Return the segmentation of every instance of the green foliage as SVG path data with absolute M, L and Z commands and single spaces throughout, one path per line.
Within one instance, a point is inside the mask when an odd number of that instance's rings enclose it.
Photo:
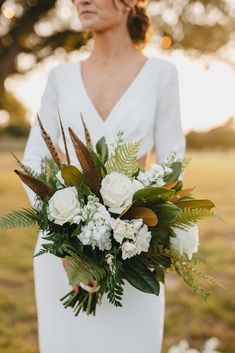
M 15 210 L 4 216 L 0 218 L 0 229 L 8 229 L 22 227 L 32 227 L 38 225 L 38 216 L 37 211 L 31 208 L 22 208 L 22 210 Z
M 172 182 L 178 179 L 181 173 L 182 169 L 182 162 L 180 162 L 176 161 L 178 162 L 173 162 L 170 167 L 172 168 L 172 173 L 168 176 L 164 178 L 164 180 L 167 184 L 168 183 Z
M 210 218 L 214 218 L 215 216 L 213 211 L 207 209 L 199 208 L 192 209 L 190 208 L 184 208 L 170 223 L 169 225 L 172 226 L 182 229 L 193 226 L 194 224 L 200 220 Z
M 118 172 L 127 175 L 128 177 L 132 177 L 137 171 L 138 169 L 137 154 L 138 153 L 141 141 L 136 141 L 138 142 L 131 143 L 119 144 L 116 148 L 114 153 L 105 164 L 107 171 L 108 174 L 112 172 Z
M 109 271 L 107 275 L 103 281 L 101 285 L 101 293 L 107 293 L 107 297 L 110 303 L 116 305 L 114 306 L 122 307 L 121 298 L 122 300 L 123 291 L 123 287 L 124 283 L 122 274 L 121 269 L 122 264 L 120 262 L 116 261 L 115 260 L 115 265 L 113 266 L 112 271 Z
M 155 274 L 138 261 L 134 259 L 130 259 L 132 260 L 125 260 L 125 261 L 123 265 L 124 270 L 123 275 L 128 281 L 128 282 L 136 288 L 146 293 L 150 293 L 152 294 L 159 295 L 160 286 L 158 281 L 154 275 Z
M 108 159 L 109 156 L 108 149 L 105 137 L 102 137 L 96 144 L 96 150 L 98 155 L 103 163 L 105 164 Z
M 67 273 L 69 279 L 69 283 L 72 284 L 79 284 L 79 282 L 83 282 L 84 284 L 88 284 L 88 282 L 94 280 L 99 281 L 106 276 L 106 272 L 105 268 L 97 264 L 89 258 L 90 259 L 82 258 L 77 256 L 71 257 L 72 256 L 67 256 L 65 258 L 66 260 L 66 264 L 65 269 Z
M 166 225 L 176 217 L 181 211 L 181 209 L 174 204 L 170 202 L 164 202 L 164 203 L 156 205 L 153 206 L 152 209 L 157 215 L 158 219 L 158 226 L 162 225 Z
M 164 201 L 168 201 L 173 194 L 174 196 L 175 190 L 168 189 L 161 187 L 146 187 L 135 192 L 133 196 L 133 204 L 136 206 L 142 206 L 147 204 L 151 209 L 151 204 L 155 204 L 160 203 Z

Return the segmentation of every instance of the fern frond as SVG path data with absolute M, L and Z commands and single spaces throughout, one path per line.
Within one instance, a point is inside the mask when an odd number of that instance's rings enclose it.
M 80 281 L 87 285 L 90 281 L 96 280 L 98 283 L 106 274 L 106 272 L 104 268 L 96 264 L 89 259 L 81 258 L 77 256 L 75 257 L 67 256 L 64 260 L 65 269 L 67 273 L 69 279 L 69 283 L 72 284 L 78 284 Z
M 29 209 L 25 208 L 22 208 L 22 210 L 15 210 L 8 214 L 0 218 L 0 229 L 8 229 L 20 227 L 32 227 L 38 224 L 38 220 L 37 213 L 34 209 L 30 208 Z
M 138 153 L 141 141 L 142 140 L 140 140 L 133 143 L 129 143 L 118 145 L 114 153 L 106 163 L 105 166 L 107 170 L 107 173 L 116 172 L 122 173 L 130 177 L 138 171 L 137 153 Z
M 185 229 L 186 227 L 190 227 L 194 225 L 197 221 L 208 218 L 213 218 L 215 217 L 214 212 L 208 209 L 198 208 L 193 208 L 195 209 L 190 208 L 186 208 L 179 212 L 178 214 L 170 223 L 169 225 L 172 226 L 177 227 L 181 229 Z

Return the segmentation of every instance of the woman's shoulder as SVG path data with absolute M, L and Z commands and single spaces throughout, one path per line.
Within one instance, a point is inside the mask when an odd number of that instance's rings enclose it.
M 155 57 L 151 57 L 152 64 L 154 68 L 153 70 L 156 74 L 156 78 L 159 84 L 159 79 L 162 83 L 163 84 L 168 84 L 172 82 L 176 82 L 178 78 L 178 70 L 176 65 L 172 62 L 166 59 Z
M 61 76 L 66 75 L 66 76 L 71 73 L 74 74 L 74 70 L 75 72 L 78 68 L 79 61 L 70 61 L 68 62 L 64 62 L 56 64 L 50 71 L 50 73 L 52 73 L 57 76 Z

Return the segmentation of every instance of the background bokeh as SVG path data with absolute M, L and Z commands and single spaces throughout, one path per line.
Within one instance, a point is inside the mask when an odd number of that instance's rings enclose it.
M 143 51 L 147 56 L 151 55 L 169 60 L 176 64 L 179 75 L 182 124 L 187 138 L 187 155 L 191 160 L 185 175 L 185 186 L 196 186 L 195 193 L 199 197 L 205 197 L 213 200 L 225 222 L 215 221 L 205 221 L 200 224 L 200 268 L 220 281 L 227 288 L 224 289 L 199 279 L 201 283 L 213 292 L 207 303 L 195 297 L 181 280 L 172 274 L 167 275 L 166 292 L 166 312 L 164 346 L 164 353 L 168 352 L 169 347 L 183 339 L 188 340 L 191 346 L 200 350 L 205 340 L 213 336 L 219 337 L 220 345 L 218 350 L 224 353 L 235 353 L 235 290 L 234 247 L 235 219 L 234 215 L 235 201 L 235 22 L 235 0 L 159 0 L 153 0 L 148 3 L 148 12 L 154 21 L 154 30 L 151 42 Z M 21 159 L 29 130 L 39 106 L 49 69 L 61 62 L 72 61 L 86 58 L 92 49 L 93 42 L 90 36 L 82 32 L 75 9 L 69 0 L 46 1 L 28 0 L 24 1 L 10 0 L 0 0 L 0 159 L 1 163 L 0 184 L 0 216 L 13 208 L 25 207 L 29 205 L 26 195 L 19 180 L 12 170 L 17 166 L 9 151 L 16 153 Z M 36 229 L 18 229 L 1 232 L 0 238 L 0 353 L 38 353 L 36 313 L 34 294 L 32 256 L 37 237 Z

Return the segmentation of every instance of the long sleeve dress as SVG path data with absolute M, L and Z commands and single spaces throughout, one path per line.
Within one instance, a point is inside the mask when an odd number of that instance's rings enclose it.
M 68 132 L 68 127 L 72 128 L 85 143 L 85 138 L 82 123 L 80 117 L 81 112 L 89 130 L 94 144 L 104 135 L 108 143 L 114 142 L 117 132 L 124 131 L 124 138 L 128 141 L 142 140 L 138 158 L 140 158 L 154 148 L 156 152 L 157 162 L 163 162 L 171 150 L 175 150 L 178 157 L 183 157 L 185 153 L 185 137 L 182 130 L 179 94 L 178 72 L 174 64 L 164 59 L 149 57 L 127 89 L 115 105 L 104 122 L 87 93 L 82 76 L 80 61 L 60 64 L 50 70 L 44 92 L 41 99 L 39 114 L 46 130 L 54 142 L 63 150 L 62 139 L 59 126 L 59 111 L 65 129 L 70 157 L 73 164 L 78 165 Z M 40 353 L 161 353 L 164 327 L 165 289 L 163 284 L 160 285 L 160 293 L 158 297 L 154 295 L 140 292 L 128 283 L 124 285 L 123 307 L 119 308 L 110 304 L 105 296 L 101 305 L 97 306 L 96 316 L 88 316 L 81 312 L 76 318 L 71 308 L 65 309 L 59 299 L 71 290 L 61 259 L 48 253 L 33 259 L 35 294 L 37 312 L 39 345 Z M 36 171 L 40 171 L 40 161 L 42 156 L 50 156 L 47 148 L 40 134 L 40 129 L 36 118 L 28 136 L 22 162 Z M 33 206 L 35 195 L 28 187 L 23 185 L 30 201 Z M 41 232 L 39 232 L 34 254 L 38 252 L 43 241 Z

